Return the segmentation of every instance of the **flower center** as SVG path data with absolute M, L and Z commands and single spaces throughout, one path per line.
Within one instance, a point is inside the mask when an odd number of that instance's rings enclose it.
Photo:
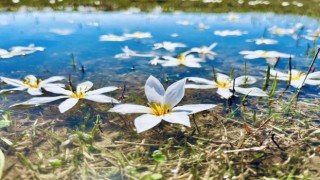
M 275 34 L 283 34 L 283 29 L 278 28 L 275 30 Z
M 80 99 L 85 97 L 85 93 L 84 92 L 80 92 L 80 93 L 73 92 L 71 96 L 73 98 Z
M 261 57 L 263 58 L 267 58 L 268 57 L 268 53 L 267 52 L 263 52 L 262 54 L 261 52 Z
M 30 78 L 26 78 L 24 82 L 23 80 L 23 84 L 27 85 L 31 88 L 38 88 L 39 87 L 39 83 L 43 80 L 40 79 L 37 79 L 36 82 L 31 82 Z
M 291 80 L 300 80 L 305 74 L 301 72 L 296 73 L 298 74 L 292 74 L 291 76 Z
M 172 111 L 170 107 L 171 106 L 165 105 L 162 106 L 160 103 L 148 103 L 148 106 L 151 108 L 151 112 L 153 115 L 160 116 L 170 113 Z
M 180 54 L 177 58 L 179 63 L 182 64 L 186 63 L 185 62 L 185 54 Z
M 218 81 L 217 83 L 217 87 L 220 88 L 230 88 L 231 86 L 231 81 L 229 80 L 221 80 L 223 81 Z

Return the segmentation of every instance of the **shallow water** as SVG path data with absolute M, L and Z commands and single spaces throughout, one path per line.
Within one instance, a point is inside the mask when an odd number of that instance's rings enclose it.
M 18 56 L 7 59 L 0 59 L 0 75 L 5 77 L 21 79 L 26 75 L 32 74 L 44 79 L 54 75 L 67 76 L 71 74 L 75 84 L 88 80 L 96 83 L 95 88 L 110 85 L 122 86 L 124 82 L 129 86 L 129 94 L 141 94 L 142 88 L 148 76 L 153 75 L 164 80 L 165 74 L 173 81 L 186 77 L 194 76 L 212 79 L 212 66 L 218 72 L 229 74 L 233 67 L 235 71 L 235 77 L 243 75 L 245 58 L 238 53 L 243 50 L 273 50 L 294 55 L 293 67 L 306 72 L 312 58 L 306 58 L 306 52 L 308 44 L 312 47 L 313 42 L 302 38 L 298 40 L 289 35 L 279 36 L 270 34 L 266 29 L 275 26 L 283 28 L 290 28 L 299 23 L 303 23 L 304 28 L 299 34 L 305 34 L 308 29 L 314 30 L 318 28 L 319 22 L 313 18 L 290 15 L 278 15 L 271 13 L 246 13 L 242 14 L 234 13 L 240 18 L 234 22 L 227 21 L 229 13 L 217 14 L 183 13 L 139 13 L 117 12 L 93 12 L 89 13 L 77 12 L 10 12 L 0 14 L 0 48 L 7 49 L 13 46 L 25 46 L 32 44 L 45 47 L 45 51 L 32 54 L 25 57 Z M 193 47 L 208 46 L 216 41 L 218 45 L 213 49 L 217 54 L 214 60 L 208 60 L 202 64 L 201 68 L 151 66 L 148 61 L 153 58 L 143 57 L 134 57 L 127 59 L 118 59 L 113 56 L 122 52 L 121 48 L 127 45 L 131 49 L 143 53 L 151 53 L 159 56 L 170 55 L 175 57 L 181 53 Z M 124 33 L 132 33 L 138 31 L 152 33 L 152 38 L 144 39 L 134 39 L 121 42 L 99 42 L 99 36 L 106 34 L 122 35 Z M 260 80 L 254 86 L 262 88 L 265 71 L 267 64 L 265 59 L 247 60 L 248 74 L 255 76 Z M 178 48 L 173 53 L 163 49 L 157 50 L 152 50 L 153 44 L 164 41 L 179 42 L 186 44 L 187 48 Z M 7 100 L 0 103 L 6 107 L 15 102 L 29 99 L 30 95 L 20 92 L 16 92 L 7 95 Z M 257 45 L 253 42 L 245 42 L 249 39 L 261 38 L 264 33 L 266 38 L 276 39 L 280 43 L 273 45 Z M 217 30 L 235 30 L 248 31 L 246 35 L 221 37 L 212 33 Z M 305 94 L 318 95 L 318 89 L 314 86 L 307 86 L 304 90 Z M 277 68 L 284 71 L 288 68 L 288 59 L 281 59 Z M 198 23 L 203 23 L 211 28 L 202 31 L 197 28 Z M 57 34 L 52 32 L 53 28 L 67 31 L 66 35 Z M 212 100 L 205 99 L 204 102 L 213 101 L 211 102 L 221 101 L 217 95 L 212 95 Z M 189 21 L 193 24 L 186 26 L 175 23 L 182 20 Z M 71 64 L 71 54 L 74 54 L 76 62 L 76 69 Z M 82 64 L 85 68 L 85 74 L 79 70 Z M 286 82 L 280 82 L 279 87 L 286 87 Z M 179 37 L 171 37 L 172 33 L 177 33 Z M 9 86 L 0 86 L 4 89 Z M 134 65 L 135 70 L 131 70 Z

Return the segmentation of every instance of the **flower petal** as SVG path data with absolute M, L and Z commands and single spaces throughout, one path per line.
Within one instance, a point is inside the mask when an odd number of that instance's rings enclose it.
M 255 96 L 266 97 L 269 95 L 261 89 L 255 87 L 249 88 L 235 87 L 235 91 L 242 94 L 250 96 Z
M 184 65 L 188 67 L 199 68 L 201 67 L 201 64 L 197 62 L 199 62 L 200 61 L 186 60 L 184 63 Z
M 217 93 L 223 97 L 223 98 L 228 99 L 232 96 L 232 94 L 229 90 L 228 88 L 218 88 L 217 91 Z
M 203 111 L 209 109 L 213 108 L 217 105 L 211 104 L 192 104 L 188 105 L 178 106 L 172 109 L 174 110 L 172 111 L 177 112 L 184 112 L 188 114 L 192 114 Z
M 144 131 L 148 130 L 152 128 L 160 123 L 162 119 L 160 116 L 157 116 L 149 114 L 145 114 L 138 117 L 134 120 L 134 123 L 138 133 L 140 133 Z
M 44 88 L 46 91 L 51 92 L 57 94 L 62 94 L 66 95 L 71 96 L 73 92 L 62 88 L 57 86 L 58 87 L 47 86 L 49 87 L 44 87 Z
M 87 92 L 86 95 L 98 95 L 109 92 L 113 91 L 118 89 L 118 87 L 112 86 L 108 86 L 110 87 L 105 87 L 91 91 Z
M 88 81 L 81 83 L 77 85 L 77 90 L 76 90 L 78 94 L 81 92 L 85 92 L 91 89 L 93 85 L 93 83 L 89 81 Z
M 28 93 L 31 95 L 42 95 L 43 94 L 41 90 L 41 88 L 28 88 Z
M 121 105 L 117 105 L 109 110 L 108 112 L 115 112 L 123 114 L 134 113 L 151 113 L 151 109 L 148 107 L 140 105 L 128 104 L 119 104 Z
M 270 70 L 270 74 L 271 76 L 284 77 L 288 77 L 289 79 L 289 75 L 281 72 L 279 71 L 277 71 L 272 69 Z
M 164 101 L 161 103 L 164 105 L 168 105 L 172 108 L 178 104 L 182 99 L 185 93 L 185 87 L 186 79 L 182 79 L 174 83 L 168 87 L 164 95 Z
M 186 113 L 172 112 L 173 113 L 165 114 L 166 115 L 162 116 L 162 120 L 163 119 L 168 122 L 172 123 L 181 124 L 186 126 L 191 127 L 190 120 L 187 114 Z
M 149 102 L 157 102 L 161 103 L 163 101 L 163 97 L 165 93 L 164 87 L 163 86 L 160 82 L 159 80 L 152 76 L 150 76 L 147 80 L 145 86 L 145 93 L 147 98 Z
M 167 67 L 178 66 L 181 64 L 177 61 L 169 60 L 165 61 L 160 65 Z
M 14 79 L 4 77 L 0 77 L 0 80 L 6 83 L 7 84 L 14 86 L 22 86 L 27 87 L 22 81 Z
M 27 87 L 16 87 L 18 88 L 6 89 L 0 90 L 0 94 L 3 93 L 13 91 L 21 91 L 27 89 Z
M 299 80 L 291 80 L 290 85 L 296 88 L 301 88 L 302 87 L 303 79 Z
M 217 84 L 213 81 L 211 81 L 203 78 L 195 77 L 188 77 L 187 79 L 188 81 L 192 81 L 196 83 L 200 83 L 210 85 Z
M 235 86 L 237 86 L 247 84 L 253 84 L 257 81 L 255 77 L 251 76 L 239 76 L 241 77 L 237 77 L 235 80 Z
M 25 77 L 25 81 L 26 80 L 31 84 L 37 84 L 37 78 L 33 75 L 28 75 Z
M 64 101 L 59 105 L 59 109 L 60 113 L 63 113 L 67 111 L 76 105 L 79 100 L 79 99 L 74 98 L 70 98 Z
M 304 82 L 307 84 L 312 85 L 320 85 L 320 80 L 315 80 L 308 79 Z
M 52 77 L 51 77 L 40 82 L 39 85 L 41 85 L 53 82 L 60 81 L 64 80 L 66 78 L 62 76 L 54 76 Z
M 315 72 L 311 73 L 308 75 L 308 79 L 320 79 L 320 71 Z
M 103 95 L 99 95 L 100 94 L 96 95 L 88 95 L 83 98 L 89 100 L 96 102 L 103 103 L 120 103 L 119 101 L 111 97 Z
M 32 98 L 24 102 L 19 103 L 9 106 L 11 107 L 21 105 L 39 105 L 47 103 L 61 99 L 66 98 L 68 98 L 68 96 L 58 96 L 54 97 L 38 97 Z
M 210 89 L 217 88 L 215 86 L 211 85 L 205 85 L 191 84 L 187 84 L 186 83 L 185 88 L 192 89 Z

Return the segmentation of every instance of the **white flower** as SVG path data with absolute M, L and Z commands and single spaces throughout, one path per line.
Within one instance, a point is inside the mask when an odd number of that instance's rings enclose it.
M 210 27 L 206 25 L 203 23 L 199 23 L 197 27 L 198 30 L 206 30 L 210 28 Z
M 49 30 L 51 32 L 55 34 L 65 36 L 69 35 L 73 33 L 73 30 L 69 29 L 63 29 L 53 28 Z
M 298 23 L 294 25 L 294 27 L 286 29 L 284 28 L 280 28 L 276 26 L 271 27 L 269 30 L 271 34 L 280 35 L 280 36 L 287 35 L 293 35 L 298 32 L 298 30 L 302 28 L 303 26 L 303 24 L 302 23 Z
M 189 51 L 192 52 L 197 53 L 202 57 L 207 57 L 212 60 L 213 60 L 215 55 L 217 55 L 216 53 L 211 50 L 218 45 L 216 44 L 218 43 L 214 43 L 209 46 L 210 47 L 205 46 L 193 48 Z
M 290 5 L 290 3 L 288 2 L 282 2 L 281 5 L 285 7 Z
M 16 56 L 22 55 L 21 52 L 18 52 L 8 51 L 4 49 L 0 49 L 0 58 L 6 59 L 4 58 L 10 58 Z
M 109 35 L 103 35 L 99 37 L 99 41 L 115 41 L 119 42 L 128 40 L 131 39 L 123 36 L 119 36 L 111 34 L 107 34 Z
M 291 55 L 292 59 L 294 56 L 289 54 L 282 53 L 275 51 L 267 51 L 261 50 L 258 50 L 254 51 L 243 51 L 239 52 L 240 54 L 245 55 L 244 58 L 247 59 L 251 59 L 264 58 L 268 59 L 271 58 L 269 59 L 278 58 L 289 58 Z
M 228 15 L 227 20 L 230 22 L 234 22 L 238 21 L 239 17 L 239 16 L 231 13 L 231 14 Z
M 302 84 L 306 76 L 306 74 L 301 72 L 302 71 L 295 70 L 291 70 L 291 80 L 290 77 L 290 72 L 288 72 L 288 74 L 280 72 L 281 71 L 271 70 L 270 71 L 271 78 L 275 78 L 275 76 L 278 80 L 289 81 L 290 81 L 290 85 L 296 88 L 300 88 L 303 86 Z M 318 71 L 309 74 L 306 79 L 305 84 L 314 85 L 320 85 L 320 71 Z
M 247 84 L 253 84 L 256 82 L 256 78 L 255 78 L 251 76 L 241 76 L 237 78 L 233 81 L 229 76 L 219 73 L 217 73 L 216 76 L 216 82 L 202 78 L 194 77 L 187 78 L 188 80 L 199 84 L 188 84 L 187 83 L 186 88 L 200 89 L 216 89 L 217 87 L 217 93 L 222 97 L 226 99 L 230 98 L 232 96 L 232 92 L 229 90 L 233 90 L 233 86 L 234 84 L 234 88 L 235 92 L 236 92 L 250 96 L 268 96 L 265 92 L 258 88 L 254 87 L 250 88 L 244 88 L 239 86 Z
M 148 130 L 152 128 L 158 124 L 163 120 L 171 123 L 175 123 L 184 125 L 190 127 L 190 121 L 188 115 L 192 114 L 215 107 L 217 105 L 211 104 L 202 104 L 186 105 L 174 107 L 183 99 L 185 91 L 185 79 L 178 81 L 169 86 L 166 91 L 162 85 L 159 80 L 152 76 L 150 76 L 146 82 L 145 87 L 145 93 L 148 100 L 148 107 L 140 105 L 124 104 L 118 105 L 109 110 L 108 112 L 115 112 L 124 114 L 131 113 L 144 113 L 135 119 L 134 123 L 138 133 Z
M 14 56 L 25 55 L 33 53 L 37 51 L 44 51 L 45 48 L 43 47 L 35 47 L 35 45 L 33 44 L 28 45 L 30 46 L 15 46 L 10 48 L 10 51 L 4 50 L 5 49 L 0 49 L 0 58 L 10 58 Z
M 124 37 L 131 38 L 139 39 L 148 38 L 152 38 L 152 36 L 150 32 L 140 32 L 138 31 L 130 34 L 128 33 L 124 34 Z
M 160 64 L 163 66 L 176 66 L 183 65 L 188 67 L 199 68 L 201 67 L 200 62 L 203 62 L 202 59 L 198 58 L 196 58 L 192 55 L 187 55 L 187 53 L 182 53 L 176 58 L 169 56 L 163 56 L 162 58 L 166 60 L 166 61 Z
M 272 44 L 276 44 L 279 42 L 277 40 L 269 39 L 261 38 L 257 38 L 259 39 L 247 40 L 247 42 L 254 42 L 258 45 L 265 44 L 269 44 L 267 45 Z
M 127 59 L 135 56 L 136 57 L 152 57 L 155 55 L 149 54 L 140 54 L 135 51 L 132 50 L 128 48 L 128 46 L 123 47 L 125 48 L 121 48 L 123 52 L 123 53 L 118 54 L 113 57 L 121 59 Z
M 160 60 L 158 55 L 157 57 L 156 55 L 156 57 L 148 62 L 152 65 L 156 65 L 161 64 L 165 62 L 164 60 Z
M 23 81 L 9 78 L 4 77 L 0 77 L 0 81 L 2 81 L 10 85 L 15 86 L 15 88 L 10 89 L 6 89 L 0 90 L 0 93 L 12 91 L 20 91 L 27 90 L 30 95 L 39 95 L 43 94 L 41 88 L 52 87 L 64 87 L 64 85 L 63 84 L 59 84 L 53 83 L 51 82 L 60 81 L 66 78 L 59 76 L 54 76 L 50 78 L 43 80 L 39 79 L 32 75 L 27 75 Z
M 245 31 L 233 30 L 224 30 L 222 31 L 214 31 L 214 34 L 218 36 L 240 36 L 245 34 L 249 34 Z
M 193 25 L 193 22 L 192 22 L 185 20 L 179 20 L 175 22 L 177 23 L 176 24 L 185 26 L 192 25 Z
M 21 103 L 15 104 L 11 106 L 24 105 L 39 105 L 47 103 L 61 99 L 67 99 L 59 105 L 59 110 L 62 114 L 63 113 L 67 111 L 77 104 L 77 103 L 80 99 L 84 99 L 96 102 L 103 103 L 119 103 L 119 101 L 103 94 L 104 93 L 110 92 L 115 90 L 119 88 L 114 86 L 104 87 L 96 90 L 90 91 L 88 91 L 92 88 L 93 84 L 93 83 L 89 81 L 87 81 L 82 83 L 77 86 L 76 91 L 68 90 L 64 89 L 60 87 L 44 87 L 46 91 L 51 92 L 57 94 L 62 94 L 62 96 L 52 97 L 37 97 Z
M 304 36 L 304 38 L 312 41 L 316 41 L 320 36 L 320 28 L 316 29 L 318 30 L 312 31 L 309 30 L 307 35 Z
M 175 51 L 176 48 L 181 48 L 186 47 L 186 45 L 182 43 L 176 43 L 165 41 L 162 43 L 155 43 L 154 46 L 153 50 L 157 50 L 158 49 L 163 48 L 167 50 L 173 52 L 171 51 Z
M 177 33 L 173 33 L 169 36 L 174 37 L 178 37 L 180 35 Z

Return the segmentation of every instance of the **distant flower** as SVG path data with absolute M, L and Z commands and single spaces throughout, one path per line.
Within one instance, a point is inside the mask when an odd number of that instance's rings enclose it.
M 214 34 L 218 36 L 240 36 L 245 34 L 249 34 L 245 31 L 233 30 L 224 30 L 222 31 L 214 31 Z
M 176 43 L 165 41 L 162 43 L 155 43 L 154 46 L 153 50 L 157 50 L 158 49 L 163 48 L 167 50 L 173 52 L 171 51 L 175 51 L 176 48 L 181 48 L 186 47 L 186 45 L 182 43 Z
M 290 3 L 288 2 L 282 2 L 281 5 L 285 7 L 290 5 Z
M 185 79 L 178 81 L 169 86 L 166 91 L 162 85 L 159 80 L 152 76 L 150 76 L 146 82 L 145 87 L 145 93 L 148 100 L 148 107 L 140 105 L 128 104 L 121 104 L 112 108 L 107 112 L 115 112 L 123 114 L 134 113 L 144 113 L 135 119 L 134 123 L 138 133 L 148 130 L 159 124 L 162 120 L 166 121 L 170 123 L 175 123 L 183 125 L 190 127 L 190 121 L 188 115 L 209 109 L 213 108 L 217 105 L 211 104 L 200 104 L 186 105 L 174 107 L 182 100 L 184 96 L 185 90 Z
M 228 15 L 227 19 L 229 22 L 233 22 L 238 21 L 239 17 L 239 16 L 231 13 L 231 14 Z
M 124 34 L 124 37 L 129 38 L 141 39 L 146 38 L 152 38 L 152 36 L 150 32 L 140 32 L 138 31 L 130 34 L 128 33 Z
M 49 30 L 51 32 L 55 34 L 56 34 L 60 35 L 65 36 L 69 35 L 73 33 L 73 30 L 69 29 L 63 29 L 53 28 Z
M 22 55 L 22 53 L 20 52 L 8 51 L 4 49 L 0 49 L 0 58 L 6 59 L 4 58 L 10 58 L 16 56 Z
M 64 87 L 64 85 L 62 84 L 57 84 L 52 82 L 54 82 L 62 80 L 66 78 L 59 76 L 54 76 L 50 78 L 43 80 L 39 79 L 32 75 L 27 75 L 23 81 L 9 78 L 4 77 L 0 77 L 0 81 L 2 81 L 9 85 L 13 86 L 17 87 L 16 88 L 0 90 L 0 94 L 5 92 L 14 91 L 20 91 L 27 90 L 30 95 L 41 95 L 43 94 L 41 89 L 43 88 L 50 87 Z
M 302 84 L 306 76 L 306 74 L 300 71 L 296 70 L 291 70 L 291 79 L 290 76 L 290 72 L 286 73 L 283 73 L 279 71 L 274 70 L 270 70 L 271 79 L 276 77 L 278 80 L 289 81 L 290 81 L 290 85 L 296 88 L 300 88 L 303 86 Z M 309 74 L 306 79 L 305 84 L 314 85 L 320 85 L 320 71 L 318 71 Z
M 207 57 L 212 60 L 213 60 L 215 55 L 217 54 L 211 50 L 215 47 L 216 47 L 217 43 L 214 43 L 209 46 L 210 47 L 205 46 L 193 48 L 189 51 L 191 52 L 198 53 L 200 56 L 205 58 L 206 57 Z
M 247 40 L 247 42 L 254 42 L 258 45 L 265 44 L 271 45 L 272 44 L 276 44 L 279 42 L 277 40 L 269 39 L 262 38 L 258 38 L 258 39 Z
M 245 88 L 240 86 L 248 84 L 253 84 L 256 82 L 256 78 L 255 78 L 251 76 L 241 76 L 237 78 L 233 81 L 229 76 L 219 73 L 217 73 L 216 76 L 216 83 L 213 79 L 213 81 L 202 78 L 194 77 L 187 78 L 188 80 L 199 84 L 188 84 L 187 83 L 186 88 L 199 89 L 217 89 L 217 93 L 222 97 L 226 99 L 230 98 L 232 96 L 232 92 L 231 92 L 234 88 L 235 92 L 250 96 L 268 96 L 265 92 L 260 89 L 255 87 L 249 88 Z
M 99 37 L 99 41 L 117 41 L 119 42 L 128 40 L 131 39 L 123 36 L 119 36 L 111 34 L 107 34 L 109 35 L 103 35 Z
M 204 4 L 205 3 L 220 3 L 224 0 L 202 0 Z
M 180 35 L 177 33 L 173 33 L 169 36 L 174 37 L 178 37 Z
M 201 67 L 200 62 L 203 62 L 203 60 L 199 58 L 196 58 L 192 55 L 187 55 L 187 53 L 182 53 L 176 58 L 169 56 L 163 56 L 163 57 L 166 61 L 160 64 L 163 66 L 177 66 L 181 65 L 189 67 L 198 68 L 200 68 Z
M 10 51 L 4 50 L 5 49 L 0 49 L 0 58 L 10 58 L 16 56 L 22 55 L 22 56 L 33 53 L 37 51 L 44 51 L 45 48 L 43 47 L 37 47 L 33 44 L 28 45 L 30 46 L 15 46 L 10 48 Z
M 187 25 L 193 25 L 193 22 L 192 22 L 185 20 L 179 20 L 175 23 L 179 25 L 189 26 Z
M 129 46 L 124 46 L 126 47 L 122 48 L 123 53 L 118 54 L 113 57 L 121 59 L 127 59 L 133 57 L 152 57 L 155 55 L 149 54 L 140 54 L 135 51 L 132 50 L 127 47 Z
M 294 27 L 286 29 L 284 28 L 280 28 L 276 26 L 271 27 L 269 30 L 271 34 L 280 35 L 278 36 L 289 35 L 294 35 L 303 27 L 303 24 L 302 23 L 298 23 L 294 25 Z M 298 38 L 295 36 L 294 36 L 294 38 Z
M 157 56 L 148 62 L 152 65 L 156 65 L 161 64 L 165 62 L 165 60 L 160 60 L 159 56 Z
M 261 50 L 258 50 L 254 51 L 243 51 L 239 52 L 240 54 L 245 55 L 244 58 L 247 59 L 251 59 L 264 58 L 268 59 L 269 58 L 285 58 L 294 57 L 293 55 L 282 53 L 275 51 L 267 51 Z
M 77 103 L 80 99 L 84 99 L 96 102 L 103 103 L 119 103 L 119 101 L 103 94 L 104 93 L 110 92 L 115 90 L 119 88 L 112 86 L 106 87 L 91 91 L 88 91 L 92 88 L 93 84 L 93 83 L 89 81 L 87 81 L 78 85 L 75 91 L 69 90 L 64 89 L 60 87 L 45 87 L 45 90 L 56 94 L 62 94 L 62 96 L 52 97 L 36 97 L 24 102 L 12 105 L 12 106 L 23 105 L 39 105 L 47 103 L 61 99 L 67 99 L 59 105 L 59 110 L 62 114 L 63 113 L 67 111 L 77 104 Z
M 203 23 L 199 23 L 197 27 L 198 30 L 206 30 L 210 28 L 210 27 L 206 25 Z
M 304 36 L 304 38 L 312 41 L 316 41 L 320 36 L 320 28 L 316 29 L 318 30 L 313 31 L 309 30 L 307 35 Z

